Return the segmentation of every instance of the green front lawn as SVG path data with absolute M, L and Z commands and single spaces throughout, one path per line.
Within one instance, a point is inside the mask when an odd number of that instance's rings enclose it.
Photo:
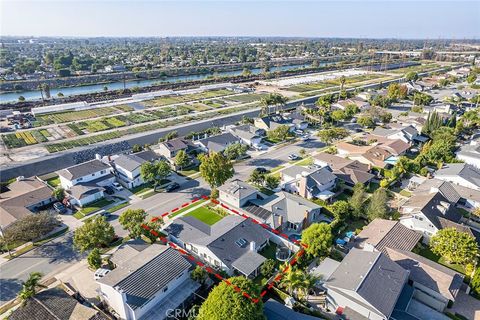
M 88 206 L 84 207 L 80 210 L 76 212 L 73 216 L 78 219 L 81 219 L 88 215 L 100 210 L 104 207 L 114 202 L 114 201 L 109 200 L 105 199 L 102 199 L 95 202 L 88 204 Z
M 56 188 L 59 184 L 60 186 L 60 179 L 57 175 L 57 177 L 54 177 L 46 180 L 47 184 L 53 187 L 54 188 Z
M 167 216 L 170 218 L 172 218 L 186 211 L 187 210 L 191 209 L 191 208 L 201 204 L 205 202 L 206 200 L 202 198 L 196 202 L 178 210 L 173 213 Z
M 223 217 L 215 212 L 206 207 L 200 207 L 186 214 L 185 216 L 192 216 L 208 225 L 212 225 L 221 220 Z
M 302 166 L 307 166 L 312 165 L 314 160 L 313 159 L 312 157 L 306 157 L 299 161 L 298 160 L 292 161 L 290 161 L 290 163 L 294 163 L 295 165 Z
M 149 182 L 133 188 L 129 190 L 133 193 L 135 194 L 139 194 L 148 191 L 148 190 L 153 188 L 153 183 L 151 183 Z
M 414 252 L 428 259 L 436 262 L 447 267 L 456 271 L 462 274 L 465 274 L 465 267 L 459 264 L 451 264 L 447 262 L 444 258 L 437 255 L 430 250 L 431 249 L 427 247 L 421 248 L 423 247 L 417 247 L 413 249 L 413 253 Z

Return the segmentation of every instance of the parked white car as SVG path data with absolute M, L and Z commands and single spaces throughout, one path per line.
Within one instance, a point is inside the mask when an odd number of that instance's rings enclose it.
M 110 272 L 111 272 L 111 270 L 103 268 L 100 268 L 96 270 L 94 274 L 94 279 L 97 280 L 101 279 L 102 278 Z
M 121 186 L 118 182 L 114 182 L 112 185 L 113 188 L 118 191 L 122 191 L 123 190 L 123 186 Z

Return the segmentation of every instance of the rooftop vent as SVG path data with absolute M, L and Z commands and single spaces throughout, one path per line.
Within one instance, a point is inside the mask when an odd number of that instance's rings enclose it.
M 243 239 L 245 238 L 241 238 L 236 241 L 234 242 L 238 245 L 236 246 L 243 247 L 247 244 L 247 240 Z

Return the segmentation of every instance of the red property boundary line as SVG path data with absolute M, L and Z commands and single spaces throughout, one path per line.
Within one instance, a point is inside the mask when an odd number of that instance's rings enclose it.
M 272 281 L 269 282 L 265 285 L 263 290 L 258 297 L 254 297 L 229 281 L 218 273 L 213 269 L 197 259 L 192 255 L 172 242 L 167 239 L 166 237 L 162 236 L 155 230 L 146 225 L 142 225 L 142 228 L 159 238 L 159 240 L 168 245 L 202 268 L 206 271 L 233 288 L 237 292 L 254 303 L 258 303 L 274 285 L 280 281 L 288 270 L 296 264 L 298 260 L 305 252 L 305 250 L 308 246 L 297 240 L 291 240 L 296 244 L 301 246 L 301 248 L 294 256 L 286 267 L 274 277 Z M 268 231 L 273 233 L 289 241 L 291 241 L 285 233 L 281 233 L 265 224 L 262 223 L 224 204 L 217 200 L 204 195 L 202 198 L 210 201 L 244 218 L 252 220 L 252 222 L 259 225 Z M 151 219 L 152 222 L 156 221 L 187 206 L 195 203 L 201 199 L 195 197 L 192 201 L 184 203 L 179 207 L 175 208 L 169 212 L 163 213 L 159 218 L 158 216 Z

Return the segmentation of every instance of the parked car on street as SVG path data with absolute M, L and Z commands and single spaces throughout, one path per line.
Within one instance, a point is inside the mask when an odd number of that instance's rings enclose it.
M 178 183 L 174 182 L 170 184 L 165 188 L 166 193 L 167 192 L 170 192 L 174 190 L 179 188 L 181 186 Z
M 269 172 L 270 171 L 263 167 L 258 167 L 253 170 L 261 174 L 264 174 Z
M 290 154 L 288 157 L 289 160 L 296 160 L 300 159 L 300 156 L 296 154 Z

